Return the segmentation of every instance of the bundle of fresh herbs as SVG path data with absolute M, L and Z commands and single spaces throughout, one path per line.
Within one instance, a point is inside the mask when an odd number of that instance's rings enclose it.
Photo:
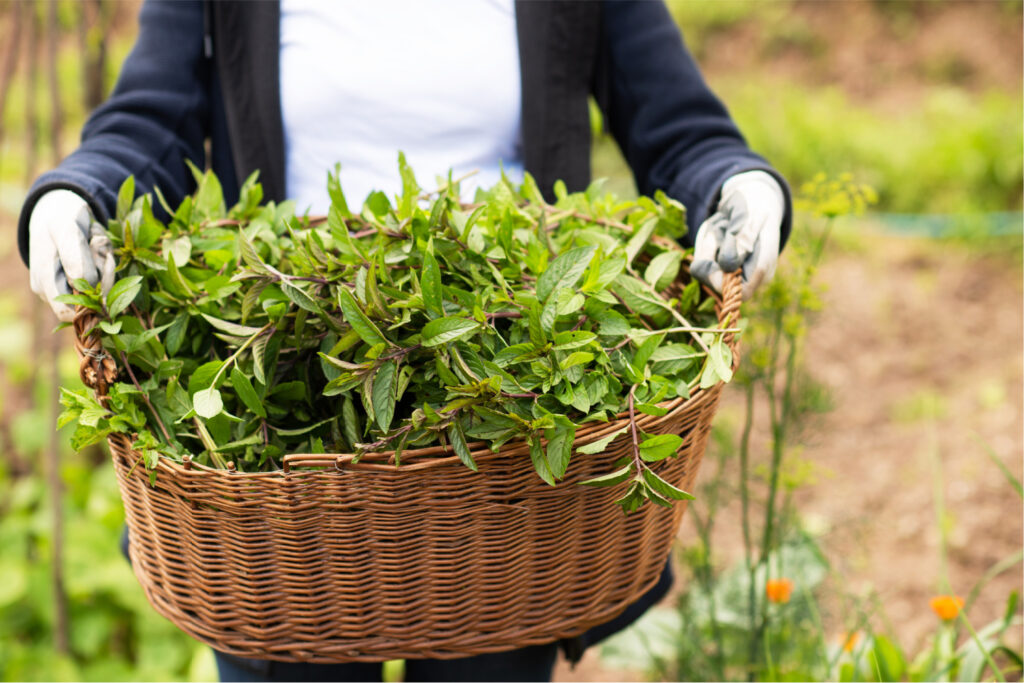
M 477 194 L 475 204 L 460 204 L 457 182 L 448 177 L 435 192 L 424 192 L 400 154 L 403 192 L 393 200 L 376 191 L 354 212 L 342 192 L 337 168 L 327 179 L 331 205 L 327 220 L 295 215 L 292 202 L 264 205 L 255 175 L 244 182 L 238 204 L 227 209 L 218 179 L 193 169 L 199 188 L 175 210 L 156 194 L 171 219 L 166 225 L 153 215 L 150 195 L 136 198 L 131 177 L 120 189 L 116 217 L 107 226 L 117 254 L 119 279 L 107 294 L 81 280 L 63 300 L 95 311 L 103 347 L 121 366 L 121 381 L 110 386 L 106 406 L 85 392 L 62 391 L 62 424 L 75 422 L 74 447 L 82 447 L 117 432 L 129 435 L 148 469 L 160 456 L 253 472 L 279 469 L 283 454 L 395 452 L 441 443 L 449 445 L 468 468 L 477 469 L 466 443 L 482 441 L 495 451 L 511 439 L 527 441 L 537 474 L 550 485 L 563 477 L 573 452 L 576 425 L 593 420 L 607 421 L 621 412 L 663 414 L 660 403 L 730 379 L 731 356 L 712 306 L 695 281 L 672 289 L 686 256 L 675 240 L 685 232 L 684 207 L 664 195 L 622 202 L 592 186 L 585 193 L 569 194 L 559 185 L 555 204 L 546 204 L 530 176 L 519 187 L 506 180 Z M 647 499 L 664 504 L 690 496 L 657 477 L 645 464 L 676 454 L 681 437 L 634 433 L 634 457 L 620 469 L 590 483 L 609 486 L 633 479 L 620 503 L 629 512 Z M 584 453 L 599 452 L 621 432 L 579 449 Z

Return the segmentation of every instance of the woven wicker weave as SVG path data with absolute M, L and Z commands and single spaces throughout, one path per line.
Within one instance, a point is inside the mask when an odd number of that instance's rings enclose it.
M 577 486 L 577 482 L 609 472 L 614 461 L 628 452 L 629 438 L 620 437 L 600 456 L 574 455 L 564 481 L 552 488 L 539 480 L 523 443 L 509 442 L 496 455 L 478 443 L 470 446 L 480 472 L 473 473 L 439 447 L 404 452 L 400 468 L 387 463 L 388 453 L 370 454 L 354 465 L 350 455 L 287 455 L 284 471 L 247 474 L 161 459 L 153 486 L 126 438 L 115 434 L 109 442 L 131 533 L 130 558 L 136 575 L 153 607 L 185 632 L 223 652 L 263 659 L 318 662 L 377 661 L 400 658 L 454 658 L 551 642 L 612 619 L 657 581 L 685 511 L 683 502 L 668 509 L 648 504 L 628 517 L 613 502 L 622 490 Z M 648 433 L 674 433 L 685 437 L 678 456 L 651 465 L 660 476 L 687 491 L 693 486 L 721 391 L 720 385 L 668 403 L 664 417 L 638 416 L 640 427 Z M 75 322 L 83 381 L 103 398 L 118 369 L 91 334 L 93 314 L 82 308 Z M 716 309 L 720 320 L 736 321 L 741 296 L 738 276 L 729 275 Z M 594 441 L 626 424 L 623 418 L 609 423 L 586 423 L 577 430 L 576 446 Z

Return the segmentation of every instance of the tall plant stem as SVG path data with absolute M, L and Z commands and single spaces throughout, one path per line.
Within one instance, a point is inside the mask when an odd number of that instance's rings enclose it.
M 57 56 L 59 36 L 59 29 L 57 13 L 58 7 L 58 0 L 47 0 L 47 23 L 46 27 L 47 41 L 47 64 L 50 99 L 50 136 L 51 156 L 54 166 L 58 164 L 62 158 L 60 135 L 63 125 L 63 109 L 58 74 Z
M 14 2 L 11 17 L 11 31 L 8 36 L 3 65 L 0 69 L 0 147 L 1 149 L 4 136 L 5 112 L 5 106 L 8 100 L 8 93 L 16 71 L 20 49 L 22 25 L 22 18 L 24 13 L 23 2 Z
M 26 186 L 30 185 L 36 172 L 39 129 L 37 106 L 38 80 L 38 60 L 39 24 L 34 0 L 30 0 L 26 3 L 28 26 L 27 55 L 28 59 L 25 109 L 25 119 L 26 133 L 24 138 L 26 155 L 24 179 Z
M 765 568 L 765 575 L 768 576 L 768 562 L 773 540 L 776 536 L 775 531 L 776 500 L 778 491 L 782 459 L 784 454 L 792 398 L 791 394 L 793 377 L 795 373 L 797 345 L 796 339 L 787 335 L 789 344 L 786 361 L 783 393 L 780 404 L 773 387 L 770 397 L 772 432 L 772 456 L 768 497 L 766 505 L 766 515 L 760 550 L 758 566 Z M 767 601 L 762 603 L 761 614 L 754 637 L 755 644 L 762 639 L 767 626 Z M 774 383 L 775 372 L 770 373 L 770 382 Z
M 725 680 L 725 665 L 723 647 L 723 635 L 720 622 L 717 617 L 717 602 L 714 591 L 714 578 L 711 563 L 711 538 L 715 511 L 709 503 L 706 523 L 696 509 L 691 511 L 695 526 L 704 548 L 702 560 L 695 567 L 696 577 L 708 599 L 708 614 L 712 636 L 712 640 L 717 646 L 711 660 L 716 668 L 717 680 Z M 713 480 L 718 482 L 721 476 L 720 472 Z
M 941 585 L 946 586 L 950 585 L 948 553 L 948 535 L 947 512 L 944 489 L 944 471 L 942 455 L 940 448 L 936 421 L 933 417 L 930 421 L 928 428 L 928 451 L 931 462 L 933 497 L 933 507 L 937 526 L 939 533 L 939 579 Z
M 753 423 L 755 385 L 751 383 L 745 387 L 746 406 L 745 419 L 740 444 L 740 480 L 741 522 L 744 545 L 744 559 L 748 577 L 748 610 L 749 632 L 754 634 L 756 626 L 757 603 L 756 580 L 756 570 L 752 556 L 750 512 L 749 471 L 749 446 Z M 749 676 L 750 681 L 754 676 L 754 663 L 755 649 L 752 641 Z
M 58 653 L 67 656 L 70 652 L 70 631 L 68 602 L 65 588 L 63 546 L 64 540 L 63 505 L 63 489 L 60 468 L 60 447 L 55 429 L 48 429 L 45 447 L 45 457 L 51 509 L 53 538 L 52 547 L 51 584 L 53 593 L 55 617 L 54 630 L 55 647 Z M 45 415 L 49 425 L 56 421 L 56 406 L 60 383 L 58 368 L 58 359 L 61 346 L 61 339 L 57 334 L 52 334 L 46 344 L 49 348 Z
M 80 36 L 82 53 L 83 77 L 85 85 L 83 92 L 85 110 L 93 110 L 102 103 L 106 93 L 105 74 L 107 59 L 107 41 L 103 39 L 108 35 L 108 31 L 114 9 L 109 2 L 102 0 L 87 0 L 80 5 L 81 14 L 80 19 L 81 23 Z
M 715 518 L 720 505 L 720 486 L 708 486 L 707 497 L 707 522 L 703 521 L 701 516 L 696 508 L 692 512 L 698 532 L 704 546 L 703 559 L 696 568 L 698 572 L 698 579 L 702 584 L 708 599 L 709 618 L 713 641 L 717 645 L 712 659 L 717 670 L 717 680 L 725 680 L 726 676 L 723 643 L 724 635 L 718 618 L 717 607 L 717 599 L 714 592 L 714 575 L 712 563 L 712 538 Z M 724 481 L 726 458 L 720 455 L 717 458 L 717 470 L 710 481 L 719 482 Z
M 757 570 L 767 562 L 767 554 L 762 547 L 755 564 L 751 557 L 750 582 L 749 593 L 751 598 L 749 607 L 751 618 L 748 647 L 748 681 L 754 681 L 757 670 L 757 663 L 761 655 L 760 639 L 763 628 L 763 617 L 760 624 L 757 617 L 760 610 L 756 588 L 756 580 Z M 778 353 L 781 331 L 782 311 L 775 311 L 772 328 L 773 332 L 769 346 L 769 362 L 765 373 L 760 379 L 764 387 L 769 407 L 770 421 L 774 426 L 776 419 L 775 392 L 774 387 L 777 373 Z M 770 539 L 771 535 L 766 522 L 764 537 Z

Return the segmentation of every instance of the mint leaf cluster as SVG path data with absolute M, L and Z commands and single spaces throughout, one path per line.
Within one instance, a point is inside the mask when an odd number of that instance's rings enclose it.
M 729 379 L 732 358 L 710 300 L 685 273 L 686 252 L 676 242 L 685 232 L 685 208 L 665 195 L 622 202 L 596 185 L 572 195 L 559 183 L 554 204 L 546 203 L 529 174 L 520 186 L 505 179 L 464 205 L 456 180 L 439 178 L 436 191 L 423 190 L 400 154 L 401 194 L 371 193 L 357 211 L 349 207 L 337 169 L 327 177 L 331 204 L 327 217 L 297 216 L 293 202 L 265 203 L 255 175 L 245 181 L 238 204 L 227 208 L 216 176 L 193 169 L 199 189 L 175 208 L 156 195 L 171 219 L 165 223 L 155 218 L 151 195 L 136 197 L 131 178 L 121 188 L 116 216 L 107 227 L 116 249 L 119 281 L 105 294 L 81 280 L 64 300 L 93 310 L 103 347 L 122 369 L 106 406 L 86 394 L 64 391 L 62 422 L 75 422 L 75 446 L 96 442 L 115 432 L 131 435 L 150 469 L 159 456 L 252 472 L 279 469 L 286 453 L 357 453 L 393 451 L 396 465 L 408 450 L 443 443 L 474 471 L 473 442 L 482 442 L 495 451 L 511 440 L 526 441 L 537 476 L 552 485 L 564 477 L 571 459 L 603 450 L 615 438 L 631 439 L 633 455 L 591 485 L 627 485 L 619 504 L 631 512 L 646 500 L 665 505 L 690 496 L 659 478 L 646 464 L 675 455 L 681 437 L 644 434 L 633 421 L 637 413 L 663 414 L 662 403 Z M 626 429 L 574 451 L 575 429 L 588 421 L 609 421 L 622 413 L 631 417 Z

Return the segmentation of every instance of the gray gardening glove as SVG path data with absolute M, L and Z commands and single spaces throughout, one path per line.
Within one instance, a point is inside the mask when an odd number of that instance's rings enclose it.
M 735 271 L 742 266 L 743 276 L 743 298 L 748 300 L 756 288 L 773 277 L 779 255 L 781 226 L 785 210 L 785 197 L 779 183 L 768 173 L 761 171 L 748 171 L 730 177 L 723 185 L 717 211 L 705 220 L 698 229 L 695 239 L 695 249 L 691 273 L 700 281 L 721 292 L 723 273 Z
M 106 293 L 114 282 L 115 263 L 112 245 L 102 226 L 95 222 L 86 201 L 76 193 L 63 189 L 48 191 L 36 202 L 29 219 L 29 257 L 31 290 L 48 302 L 59 320 L 70 323 L 74 316 L 74 308 L 54 300 L 58 295 L 71 293 L 69 282 L 81 277 L 94 285 L 100 281 Z

